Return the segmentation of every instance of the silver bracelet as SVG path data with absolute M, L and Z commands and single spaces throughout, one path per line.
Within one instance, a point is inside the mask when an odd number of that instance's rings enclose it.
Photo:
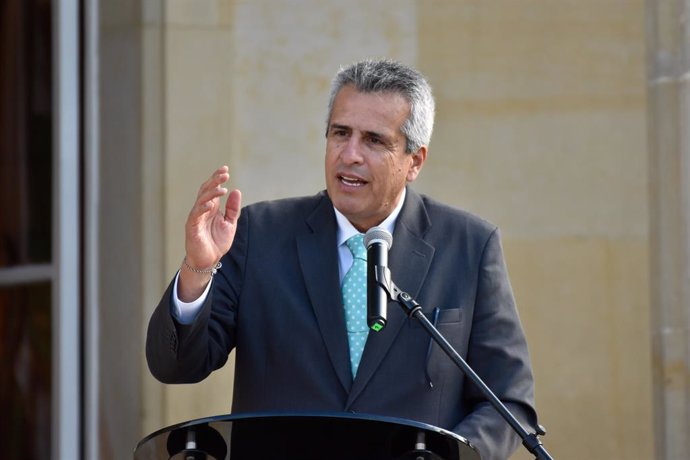
M 206 269 L 197 269 L 190 266 L 187 261 L 185 256 L 183 259 L 183 265 L 189 270 L 195 273 L 202 274 L 211 274 L 211 276 L 215 275 L 220 268 L 222 267 L 222 263 L 220 261 L 213 267 Z

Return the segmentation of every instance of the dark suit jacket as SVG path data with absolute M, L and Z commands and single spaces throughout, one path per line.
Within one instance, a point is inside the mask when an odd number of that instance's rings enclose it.
M 331 201 L 324 191 L 314 196 L 253 204 L 243 209 L 232 248 L 222 259 L 223 266 L 214 279 L 212 289 L 196 321 L 190 325 L 179 324 L 170 316 L 171 284 L 150 320 L 146 351 L 151 374 L 166 384 L 198 382 L 225 363 L 232 348 L 237 349 L 233 412 L 282 411 L 349 411 L 407 418 L 452 430 L 475 444 L 484 459 L 506 459 L 519 443 L 518 437 L 435 344 L 429 353 L 430 339 L 418 323 L 406 317 L 398 304 L 389 304 L 387 328 L 378 333 L 370 332 L 356 378 L 352 380 L 339 282 L 336 240 L 337 225 Z M 505 404 L 530 428 L 537 423 L 533 407 L 533 381 L 526 344 L 506 271 L 497 227 L 469 214 L 446 206 L 409 190 L 395 227 L 389 261 L 394 283 L 419 301 L 429 319 L 435 306 L 440 308 L 436 326 Z

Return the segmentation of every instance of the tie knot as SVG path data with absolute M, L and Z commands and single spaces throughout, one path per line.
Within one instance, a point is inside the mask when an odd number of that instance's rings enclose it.
M 354 258 L 359 259 L 366 261 L 366 248 L 363 243 L 364 235 L 362 234 L 357 234 L 347 239 L 346 243 Z

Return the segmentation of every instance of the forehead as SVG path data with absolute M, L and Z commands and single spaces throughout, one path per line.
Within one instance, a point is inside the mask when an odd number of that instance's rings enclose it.
M 358 91 L 353 86 L 349 85 L 342 88 L 335 97 L 329 125 L 337 124 L 365 131 L 398 131 L 409 115 L 409 104 L 402 94 L 390 92 L 379 92 L 367 93 Z

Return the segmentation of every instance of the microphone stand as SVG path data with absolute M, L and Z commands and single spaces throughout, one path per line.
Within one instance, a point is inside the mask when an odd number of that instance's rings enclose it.
M 390 271 L 387 267 L 377 266 L 375 272 L 377 284 L 385 290 L 389 298 L 401 305 L 407 316 L 416 318 L 431 337 L 464 374 L 481 392 L 517 434 L 521 437 L 523 446 L 538 460 L 553 460 L 537 436 L 546 434 L 543 428 L 539 425 L 537 433 L 530 433 L 526 430 L 509 410 L 457 352 L 452 346 L 425 316 L 422 312 L 422 307 L 407 293 L 402 291 L 392 282 Z

